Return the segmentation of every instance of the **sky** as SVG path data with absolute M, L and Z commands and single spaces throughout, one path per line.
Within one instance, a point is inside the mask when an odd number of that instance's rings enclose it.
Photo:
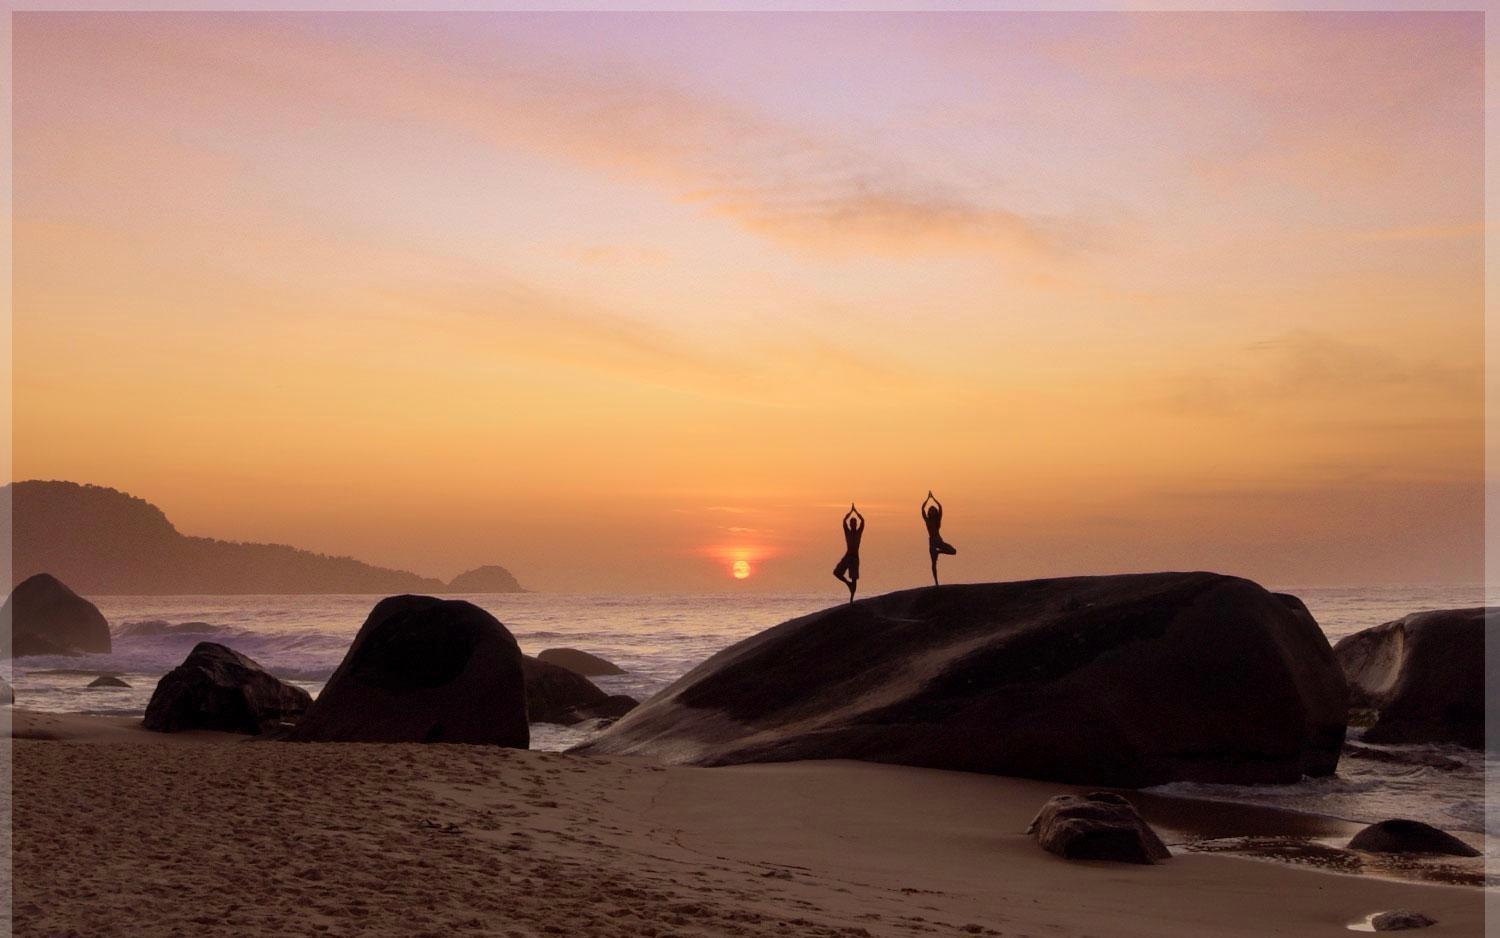
M 839 589 L 829 574 L 843 550 L 838 520 L 852 499 L 866 516 L 862 590 L 918 586 L 930 576 L 918 504 L 930 488 L 944 501 L 945 582 L 1168 569 L 1217 569 L 1277 586 L 1480 583 L 1483 545 L 1483 16 L 1475 13 L 811 13 L 15 14 L 13 20 L 14 478 L 58 478 L 113 486 L 154 502 L 187 534 L 288 543 L 443 577 L 500 562 L 533 589 L 585 592 Z

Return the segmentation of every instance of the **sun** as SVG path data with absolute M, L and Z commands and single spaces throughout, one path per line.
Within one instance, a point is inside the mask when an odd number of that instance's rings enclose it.
M 752 571 L 749 562 L 745 560 L 737 560 L 733 562 L 731 570 L 734 578 L 742 580 L 750 576 Z

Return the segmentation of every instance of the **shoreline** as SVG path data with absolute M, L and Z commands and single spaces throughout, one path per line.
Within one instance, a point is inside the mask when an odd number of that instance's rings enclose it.
M 1484 890 L 1370 875 L 1339 875 L 1309 866 L 1193 850 L 1187 840 L 1234 832 L 1243 836 L 1340 835 L 1355 824 L 1277 809 L 1128 792 L 1175 850 L 1172 860 L 1150 867 L 1064 861 L 1041 850 L 1023 830 L 1046 797 L 1080 788 L 1055 783 L 857 762 L 772 763 L 708 769 L 493 747 L 284 743 L 213 733 L 162 736 L 114 718 L 27 713 L 13 712 L 15 934 L 465 934 L 609 936 L 1030 934 L 1136 936 L 1327 935 L 1376 911 L 1411 907 L 1440 921 L 1431 934 L 1480 934 Z
M 1238 836 L 1279 836 L 1317 838 L 1350 837 L 1371 822 L 1311 811 L 1204 796 L 1160 793 L 1152 790 L 1080 785 L 1036 779 L 981 775 L 1029 785 L 1054 786 L 1060 791 L 1113 791 L 1126 795 L 1152 824 L 1165 823 L 1160 830 L 1173 831 L 1193 842 Z M 268 743 L 274 740 L 214 731 L 192 731 L 167 734 L 145 730 L 138 715 L 83 712 L 54 712 L 7 706 L 3 720 L 11 739 L 84 743 L 187 743 L 210 744 Z M 1461 830 L 1451 832 L 1472 845 L 1483 848 L 1483 835 Z M 913 771 L 947 771 L 850 760 L 826 760 L 861 765 L 888 765 Z M 739 766 L 747 769 L 759 765 L 797 765 L 801 762 L 768 762 Z M 521 750 L 556 755 L 571 755 L 565 750 Z M 607 757 L 581 755 L 572 757 L 592 761 Z

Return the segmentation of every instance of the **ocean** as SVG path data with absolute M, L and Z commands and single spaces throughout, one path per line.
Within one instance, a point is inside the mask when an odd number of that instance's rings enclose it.
M 362 595 L 257 596 L 118 596 L 94 598 L 114 631 L 113 653 L 72 658 L 29 657 L 13 665 L 18 706 L 47 711 L 142 715 L 157 680 L 202 640 L 221 641 L 316 694 L 342 658 L 351 639 L 378 597 Z M 626 675 L 594 679 L 604 690 L 644 700 L 720 649 L 781 622 L 836 603 L 839 596 L 829 593 L 761 595 L 601 596 L 535 593 L 464 596 L 504 621 L 527 654 L 558 646 L 576 647 L 603 656 L 627 670 Z M 1480 753 L 1453 746 L 1379 747 L 1405 762 L 1345 757 L 1336 776 L 1287 786 L 1166 785 L 1154 790 L 1169 794 L 1270 805 L 1366 822 L 1406 816 L 1454 830 L 1483 832 L 1485 760 Z M 1483 605 L 1482 586 L 1433 588 L 1309 588 L 1284 590 L 1302 597 L 1333 643 L 1345 635 L 1416 611 Z M 589 730 L 535 723 L 532 748 L 560 750 L 584 740 Z M 92 676 L 78 671 L 118 671 L 129 689 L 88 689 Z

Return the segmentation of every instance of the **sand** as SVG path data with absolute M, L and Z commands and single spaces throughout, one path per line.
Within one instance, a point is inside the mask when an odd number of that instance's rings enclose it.
M 1042 851 L 1022 832 L 1041 802 L 1067 785 L 848 762 L 815 762 L 708 769 L 657 766 L 643 761 L 459 746 L 276 743 L 212 734 L 166 737 L 138 729 L 129 720 L 16 713 L 16 733 L 14 745 L 14 906 L 16 935 L 279 935 L 853 936 L 863 935 L 1152 936 L 1348 935 L 1343 926 L 1374 911 L 1410 907 L 1439 920 L 1424 936 L 1482 934 L 1482 890 L 1330 873 L 1301 866 L 1206 853 L 1182 853 L 1154 868 L 1064 861 Z M 1147 813 L 1169 844 L 1260 829 L 1343 835 L 1347 825 L 1257 809 L 1207 809 L 1165 799 L 1145 799 Z

